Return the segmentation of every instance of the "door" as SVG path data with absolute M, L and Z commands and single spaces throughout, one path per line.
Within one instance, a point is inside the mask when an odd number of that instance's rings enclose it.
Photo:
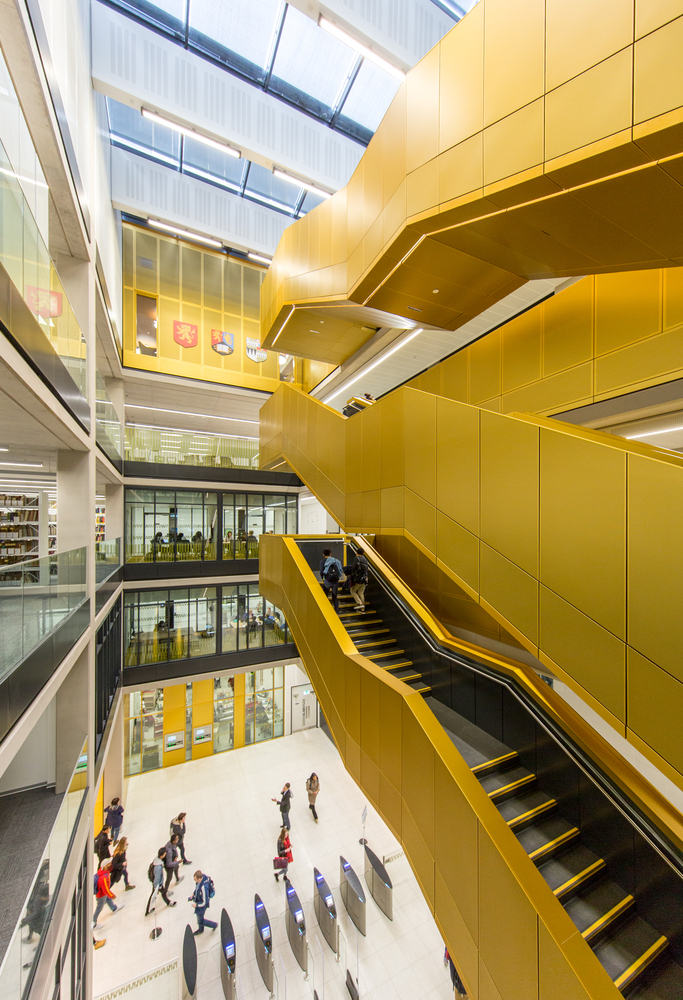
M 311 685 L 306 684 L 291 687 L 291 729 L 293 733 L 317 726 L 317 699 Z

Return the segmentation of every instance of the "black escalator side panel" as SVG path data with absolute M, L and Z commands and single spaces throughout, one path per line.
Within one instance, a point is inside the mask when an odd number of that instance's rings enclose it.
M 541 727 L 537 725 L 537 764 L 536 773 L 540 785 L 557 800 L 559 809 L 566 820 L 576 827 L 581 825 L 579 770 L 564 751 Z
M 502 742 L 516 749 L 518 753 L 521 766 L 535 774 L 538 772 L 537 753 L 538 725 L 522 704 L 513 699 L 504 696 L 502 704 L 503 730 Z
M 635 845 L 636 833 L 633 827 L 628 821 L 583 773 L 580 777 L 580 797 L 582 842 L 606 861 L 609 868 L 610 877 L 628 893 L 635 895 Z
M 505 742 L 503 738 L 503 699 L 504 691 L 503 687 L 486 677 L 477 674 L 475 686 L 476 699 L 475 714 L 475 724 L 489 734 L 502 743 Z M 455 704 L 456 711 L 460 711 L 459 707 Z
M 680 880 L 660 855 L 648 849 L 644 841 L 637 836 L 635 844 L 635 877 L 637 904 L 639 915 L 669 939 L 669 953 L 676 962 L 683 966 L 683 922 L 680 907 Z

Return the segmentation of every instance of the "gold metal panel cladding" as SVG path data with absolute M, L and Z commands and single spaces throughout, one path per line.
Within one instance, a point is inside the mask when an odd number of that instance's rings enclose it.
M 408 488 L 432 505 L 436 503 L 436 397 L 411 389 L 405 389 L 405 483 Z
M 592 385 L 593 381 L 593 367 L 591 361 L 566 370 L 506 394 L 502 398 L 501 413 L 526 412 L 542 414 L 550 412 L 558 412 L 593 401 Z
M 479 943 L 480 955 L 504 1000 L 527 1000 L 538 995 L 537 916 L 531 903 L 486 831 L 480 826 L 479 845 L 479 913 Z
M 650 661 L 629 647 L 628 652 L 628 726 L 638 737 L 672 766 L 679 774 L 683 775 L 683 743 L 681 739 L 681 720 L 683 716 L 683 684 Z
M 482 598 L 535 646 L 538 646 L 538 582 L 511 562 L 482 542 L 480 546 L 480 593 Z
M 443 396 L 466 403 L 468 402 L 468 382 L 469 350 L 465 349 L 458 352 L 440 363 L 442 370 L 442 392 Z
M 538 428 L 512 418 L 481 410 L 481 539 L 531 575 L 536 576 L 538 569 Z
M 680 0 L 635 0 L 636 39 L 646 35 L 681 15 Z
M 544 99 L 540 98 L 485 129 L 484 134 L 484 184 L 488 185 L 541 164 L 544 157 Z
M 542 96 L 544 91 L 544 68 L 545 0 L 520 0 L 515 5 L 506 0 L 486 0 L 484 7 L 484 104 L 485 126 L 493 123 Z
M 436 553 L 436 509 L 410 490 L 406 488 L 404 496 L 405 526 L 406 530 L 431 553 Z
M 372 409 L 379 408 L 381 415 L 381 484 L 383 488 L 399 486 L 403 486 L 405 482 L 404 457 L 404 406 L 405 394 L 401 389 L 378 401 Z M 347 432 L 347 449 L 353 440 L 353 428 L 350 423 Z
M 479 541 L 478 536 L 467 531 L 437 509 L 437 557 L 474 591 L 478 594 L 479 588 Z
M 543 320 L 543 376 L 549 376 L 590 360 L 592 356 L 593 310 L 593 297 L 594 279 L 589 277 L 576 282 L 542 304 Z
M 624 452 L 567 434 L 541 428 L 540 471 L 540 579 L 543 584 L 620 638 L 625 640 L 626 568 L 626 456 Z
M 462 142 L 483 129 L 483 107 L 481 102 L 471 101 L 471 94 L 483 91 L 484 17 L 484 7 L 476 6 L 456 31 L 449 31 L 441 41 L 440 78 L 440 113 L 439 150 L 443 151 Z
M 632 94 L 632 48 L 624 49 L 546 95 L 546 110 L 545 157 L 549 160 L 629 128 L 631 124 Z M 600 94 L 600 100 L 595 99 L 596 94 Z
M 593 990 L 589 993 L 582 985 L 577 975 L 577 970 L 571 966 L 544 924 L 539 920 L 539 985 L 538 1000 L 593 1000 L 612 1000 L 619 995 L 607 973 L 600 968 L 604 977 L 603 990 L 598 994 Z M 584 963 L 593 959 L 592 963 L 596 968 L 599 964 L 591 955 L 584 957 L 579 950 L 583 942 L 579 940 L 575 949 L 577 958 L 584 958 Z M 593 970 L 592 980 L 599 975 L 599 971 Z
M 573 678 L 613 715 L 621 721 L 625 722 L 625 648 L 623 642 L 548 589 L 540 586 L 540 625 L 539 648 Z
M 469 402 L 475 404 L 499 395 L 501 390 L 501 335 L 500 330 L 495 330 L 471 345 L 468 349 L 470 357 Z
M 639 123 L 663 114 L 683 105 L 683 65 L 680 55 L 683 50 L 683 20 L 681 16 L 636 42 L 635 49 L 634 82 L 634 122 Z M 681 4 L 677 4 L 679 16 Z
M 439 46 L 435 46 L 417 64 L 407 76 L 407 134 L 406 169 L 409 173 L 438 154 L 439 106 Z
M 410 810 L 415 821 L 419 821 L 421 834 L 427 848 L 433 857 L 434 845 L 434 772 L 435 752 L 432 744 L 408 705 L 404 701 L 402 715 L 402 793 L 404 802 L 410 802 Z
M 664 281 L 664 330 L 683 323 L 683 267 L 666 268 L 663 273 Z
M 478 822 L 474 811 L 441 759 L 437 756 L 435 762 L 435 862 L 447 886 L 457 887 L 457 907 L 475 944 L 479 936 L 478 863 Z M 454 835 L 457 839 L 457 849 L 454 849 Z
M 661 666 L 679 680 L 683 682 L 683 662 L 681 656 L 683 641 L 683 616 L 681 612 L 681 596 L 683 592 L 683 480 L 681 468 L 630 454 L 628 462 L 628 497 L 629 501 L 628 562 L 629 596 L 628 616 L 629 628 L 628 640 L 630 645 Z
M 661 272 L 656 269 L 643 271 L 598 275 L 595 279 L 596 312 L 595 329 L 596 355 L 601 355 L 657 333 L 662 329 L 661 306 Z
M 361 489 L 365 491 L 380 489 L 381 484 L 381 431 L 382 423 L 380 408 L 372 406 L 367 408 L 356 416 L 362 444 L 361 452 L 362 464 Z M 326 442 L 328 449 L 330 442 Z
M 531 308 L 502 327 L 502 391 L 505 393 L 539 379 L 541 375 L 541 340 L 542 310 Z
M 437 406 L 436 444 L 437 450 L 437 507 L 468 530 L 478 535 L 479 531 L 479 410 L 450 399 L 438 398 L 436 402 Z
M 585 71 L 631 43 L 633 39 L 633 0 L 613 0 L 608 4 L 596 3 L 592 0 L 578 0 L 570 6 L 560 0 L 546 0 L 546 89 L 551 90 Z
M 474 1000 L 505 1000 L 497 988 L 489 972 L 480 955 L 479 958 L 479 992 Z

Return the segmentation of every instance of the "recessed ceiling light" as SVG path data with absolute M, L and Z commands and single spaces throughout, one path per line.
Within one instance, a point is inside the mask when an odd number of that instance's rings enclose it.
M 219 420 L 217 419 L 239 422 L 245 422 L 254 424 L 258 424 L 259 420 L 252 420 L 244 418 L 231 417 L 212 414 L 191 412 L 189 411 L 179 411 L 172 409 L 167 409 L 155 406 L 149 406 L 131 403 L 124 404 L 126 409 L 137 409 L 161 412 L 172 413 L 181 416 L 192 416 L 201 417 L 206 419 Z
M 277 167 L 273 167 L 273 175 L 294 185 L 311 192 L 323 198 L 327 199 L 331 197 L 331 193 L 309 181 L 304 180 Z
M 440 290 L 441 289 L 436 288 L 434 289 L 433 290 L 433 294 L 438 294 Z
M 43 463 L 36 463 L 14 462 L 0 462 L 0 466 L 6 467 L 23 468 L 43 468 Z
M 8 452 L 9 450 L 8 448 L 4 447 L 0 447 L 0 452 Z
M 149 120 L 196 140 L 204 144 L 220 151 L 234 158 L 240 158 L 241 154 L 239 150 L 228 145 L 164 117 L 155 112 L 142 108 L 142 116 Z
M 369 47 L 341 28 L 334 22 L 321 15 L 318 22 L 321 28 L 358 52 L 365 58 L 372 62 L 400 81 L 405 79 L 405 72 L 375 52 Z
M 273 259 L 257 253 L 252 252 L 248 252 L 247 257 L 255 261 L 269 265 Z
M 149 226 L 170 232 L 182 238 L 207 244 L 216 247 L 220 248 L 224 245 L 220 241 L 177 227 L 155 220 L 148 218 L 147 223 Z
M 420 308 L 412 306 L 408 306 L 407 308 L 411 310 L 416 312 L 420 312 L 422 311 Z
M 413 331 L 398 344 L 384 354 L 355 377 L 346 383 L 334 393 L 321 401 L 329 403 L 343 392 L 347 390 L 358 381 L 365 376 L 412 340 L 423 331 L 421 327 Z

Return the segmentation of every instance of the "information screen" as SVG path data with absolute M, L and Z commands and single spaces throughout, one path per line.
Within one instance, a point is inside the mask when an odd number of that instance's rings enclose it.
M 270 938 L 270 929 L 269 925 L 267 925 L 261 929 L 262 938 L 266 943 Z
M 230 958 L 234 957 L 235 953 L 235 944 L 228 944 L 225 948 L 225 954 L 226 958 Z

